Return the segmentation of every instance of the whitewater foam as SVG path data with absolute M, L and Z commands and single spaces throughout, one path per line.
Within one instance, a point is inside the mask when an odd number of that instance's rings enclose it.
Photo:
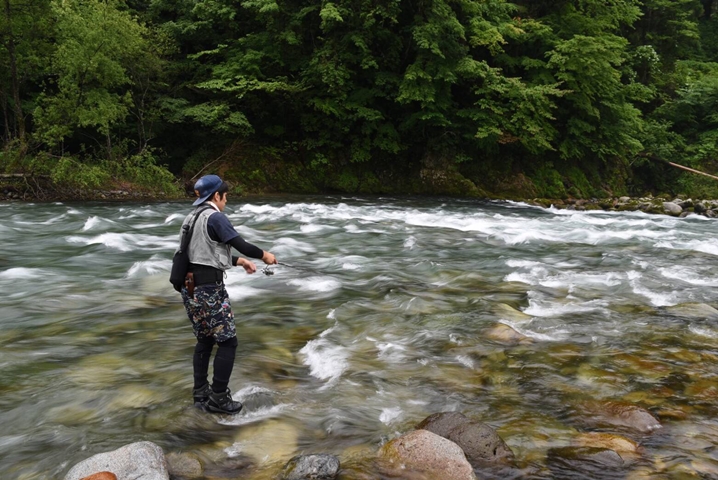
M 310 368 L 310 375 L 322 380 L 330 380 L 337 379 L 348 367 L 348 361 L 349 353 L 344 347 L 334 344 L 326 338 L 326 335 L 333 330 L 334 327 L 321 334 L 319 338 L 310 341 L 298 352 L 305 357 L 303 363 Z
M 169 271 L 171 264 L 169 260 L 157 258 L 153 258 L 149 260 L 136 262 L 131 266 L 126 275 L 126 278 L 133 278 L 146 275 L 154 275 L 163 272 Z
M 45 275 L 44 271 L 40 269 L 36 268 L 15 267 L 4 271 L 2 274 L 2 280 L 9 280 L 34 279 L 39 278 Z
M 328 292 L 341 288 L 342 284 L 341 282 L 334 279 L 330 279 L 316 276 L 314 277 L 308 277 L 300 279 L 292 279 L 287 282 L 288 285 L 295 286 L 301 291 Z
M 394 422 L 402 416 L 403 410 L 399 407 L 392 407 L 388 408 L 382 408 L 379 418 L 380 421 L 385 424 L 388 425 Z
M 695 325 L 690 325 L 688 330 L 697 335 L 713 339 L 718 339 L 718 331 L 714 329 L 708 327 Z

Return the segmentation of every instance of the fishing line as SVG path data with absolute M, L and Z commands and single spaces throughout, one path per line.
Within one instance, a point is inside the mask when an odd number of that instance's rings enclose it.
M 277 265 L 279 265 L 299 270 L 302 270 L 316 274 L 322 275 L 322 273 L 316 270 L 307 267 L 291 265 L 283 262 L 277 262 Z M 262 269 L 262 273 L 269 276 L 274 274 L 274 270 L 269 266 L 271 265 L 267 265 Z

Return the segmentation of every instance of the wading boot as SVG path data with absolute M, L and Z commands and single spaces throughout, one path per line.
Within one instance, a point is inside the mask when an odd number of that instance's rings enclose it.
M 243 406 L 241 402 L 234 401 L 231 396 L 230 389 L 226 389 L 226 391 L 221 393 L 217 393 L 213 391 L 210 392 L 208 400 L 206 404 L 206 409 L 211 412 L 215 413 L 230 414 L 236 414 L 240 412 Z
M 210 393 L 212 392 L 209 384 L 205 384 L 205 385 L 199 388 L 193 390 L 194 406 L 201 409 L 206 409 L 206 405 L 209 398 Z

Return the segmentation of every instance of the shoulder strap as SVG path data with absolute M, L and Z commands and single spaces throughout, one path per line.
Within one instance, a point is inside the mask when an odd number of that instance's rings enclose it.
M 190 224 L 184 226 L 185 233 L 182 238 L 182 240 L 179 251 L 182 252 L 187 248 L 191 239 L 196 222 L 198 219 L 200 214 L 204 211 L 212 208 L 211 206 L 207 206 L 207 207 L 197 210 L 195 215 Z

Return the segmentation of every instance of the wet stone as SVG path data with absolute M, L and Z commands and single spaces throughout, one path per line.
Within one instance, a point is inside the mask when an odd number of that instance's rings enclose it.
M 169 476 L 165 457 L 161 448 L 154 443 L 145 441 L 130 444 L 113 451 L 95 455 L 79 463 L 72 468 L 65 477 L 65 480 L 79 480 L 94 473 L 105 471 L 110 471 L 116 474 L 120 478 L 131 478 L 135 480 L 168 480 Z
M 425 474 L 427 478 L 439 478 L 443 480 L 476 480 L 475 475 L 461 448 L 454 443 L 440 436 L 426 430 L 419 429 L 392 440 L 383 446 L 379 452 L 379 457 L 392 471 L 389 475 L 403 478 L 409 472 L 417 472 Z
M 249 457 L 241 456 L 242 457 L 228 458 L 224 459 L 216 463 L 206 465 L 203 478 L 214 480 L 224 480 L 250 478 L 248 475 L 256 465 Z
M 547 450 L 547 464 L 552 474 L 551 478 L 558 480 L 584 478 L 618 479 L 623 477 L 623 469 L 624 463 L 622 457 L 616 452 L 607 448 L 584 447 L 560 447 Z
M 483 423 L 470 420 L 462 414 L 457 412 L 446 412 L 431 415 L 419 424 L 416 428 L 427 430 L 450 440 L 460 446 L 473 467 L 484 465 L 510 462 L 514 456 L 511 450 L 493 428 Z
M 586 433 L 581 433 L 571 440 L 572 446 L 581 447 L 603 448 L 612 450 L 619 454 L 625 460 L 628 458 L 636 458 L 640 456 L 640 448 L 637 442 L 625 437 L 616 434 L 599 432 L 588 432 Z
M 340 467 L 340 461 L 336 456 L 327 454 L 311 454 L 309 455 L 301 455 L 293 457 L 285 466 L 281 478 L 284 480 L 307 480 L 311 479 L 324 480 L 331 480 L 337 477 Z
M 599 427 L 610 426 L 622 428 L 626 430 L 644 434 L 649 434 L 662 427 L 659 421 L 650 413 L 646 410 L 636 405 L 624 402 L 602 401 L 587 401 L 580 405 L 581 415 L 578 421 L 587 425 Z
M 504 344 L 513 345 L 520 343 L 530 343 L 531 339 L 513 329 L 512 327 L 501 323 L 497 323 L 485 332 L 485 337 Z
M 666 307 L 666 311 L 672 315 L 684 318 L 693 319 L 709 319 L 714 320 L 718 319 L 718 310 L 706 304 L 696 303 L 687 303 Z
M 299 433 L 298 429 L 291 424 L 277 420 L 269 420 L 264 422 L 243 427 L 236 440 L 241 446 L 242 452 L 258 463 L 266 463 L 278 461 L 285 462 L 294 455 L 297 448 Z
M 263 390 L 258 390 L 247 394 L 242 400 L 244 412 L 253 412 L 262 409 L 267 409 L 276 405 L 276 401 L 272 392 Z
M 170 452 L 166 457 L 169 474 L 173 477 L 179 477 L 185 479 L 195 479 L 201 477 L 203 473 L 202 465 L 198 457 L 194 454 L 183 452 Z

